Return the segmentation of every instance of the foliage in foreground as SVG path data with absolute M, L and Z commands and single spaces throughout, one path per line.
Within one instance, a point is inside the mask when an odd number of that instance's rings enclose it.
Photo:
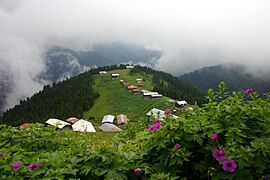
M 52 128 L 37 124 L 25 130 L 19 130 L 13 127 L 1 126 L 0 150 L 3 154 L 0 158 L 0 176 L 4 179 L 42 179 L 117 179 L 234 179 L 259 179 L 270 178 L 270 105 L 269 98 L 258 98 L 257 94 L 249 91 L 244 94 L 240 92 L 225 93 L 223 84 L 221 84 L 219 92 L 209 91 L 208 97 L 209 102 L 202 107 L 194 107 L 194 111 L 184 112 L 179 119 L 172 119 L 168 114 L 165 122 L 161 122 L 156 119 L 150 122 L 143 122 L 132 125 L 125 131 L 117 135 L 117 142 L 109 143 L 103 145 L 91 143 L 91 138 L 86 136 L 76 137 L 72 131 L 54 131 Z M 31 168 L 26 167 L 36 162 L 42 166 Z M 10 165 L 17 162 L 23 164 L 17 168 Z M 148 128 L 150 125 L 156 128 Z

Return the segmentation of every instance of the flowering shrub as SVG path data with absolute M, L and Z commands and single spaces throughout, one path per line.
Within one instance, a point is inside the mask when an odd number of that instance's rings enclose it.
M 213 141 L 217 139 L 218 138 L 218 134 L 212 134 L 210 137 L 211 140 Z
M 148 131 L 154 131 L 158 130 L 161 125 L 160 123 L 155 123 L 155 124 L 148 127 L 147 130 Z
M 20 130 L 16 128 L 7 126 L 0 126 L 0 178 L 5 179 L 116 179 L 122 180 L 131 179 L 237 179 L 270 179 L 270 102 L 268 97 L 259 98 L 255 91 L 248 94 L 241 92 L 226 93 L 224 84 L 220 84 L 217 93 L 210 89 L 207 98 L 209 102 L 201 107 L 194 106 L 192 111 L 181 112 L 181 116 L 177 120 L 167 115 L 162 125 L 157 121 L 151 125 L 144 121 L 128 125 L 128 129 L 117 135 L 117 143 L 106 145 L 94 145 L 90 143 L 91 138 L 72 131 L 56 131 L 51 127 L 45 127 L 39 124 L 30 125 L 29 128 Z

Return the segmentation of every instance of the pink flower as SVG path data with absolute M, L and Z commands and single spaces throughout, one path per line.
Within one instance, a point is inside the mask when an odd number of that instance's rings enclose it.
M 19 167 L 23 165 L 19 162 L 17 162 L 12 164 L 11 163 L 11 167 L 15 169 L 19 168 Z
M 42 166 L 41 165 L 40 163 L 34 163 L 28 166 L 27 167 L 27 168 L 32 169 L 38 167 Z
M 164 112 L 164 114 L 168 114 L 172 112 L 171 111 L 170 109 L 166 109 Z
M 253 92 L 253 88 L 246 88 L 244 91 L 245 94 L 251 94 Z
M 224 171 L 229 171 L 227 172 L 233 173 L 237 167 L 237 165 L 234 160 L 225 160 L 223 163 L 222 167 Z
M 181 148 L 181 145 L 180 144 L 176 144 L 175 147 L 177 149 Z
M 154 120 L 156 124 L 157 123 L 159 122 L 159 118 L 155 118 Z
M 147 130 L 150 131 L 154 131 L 158 130 L 161 125 L 160 123 L 155 123 L 155 124 L 148 127 Z
M 141 170 L 142 169 L 136 168 L 132 171 L 134 171 L 134 173 L 139 173 Z
M 211 140 L 213 141 L 217 139 L 218 138 L 218 134 L 212 134 L 210 137 Z
M 225 155 L 224 151 L 220 149 L 221 150 L 217 149 L 215 151 L 214 149 L 213 156 L 216 160 L 220 161 L 224 159 L 224 155 Z

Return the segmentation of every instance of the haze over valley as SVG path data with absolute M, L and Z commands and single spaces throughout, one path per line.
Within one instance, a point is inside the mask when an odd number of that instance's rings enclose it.
M 266 0 L 257 1 L 253 0 L 223 1 L 205 0 L 175 1 L 150 0 L 146 2 L 142 0 L 134 1 L 119 0 L 115 2 L 104 0 L 83 1 L 61 0 L 56 1 L 50 0 L 43 1 L 29 0 L 0 0 L 0 107 L 1 111 L 8 109 L 43 88 L 45 84 L 64 79 L 97 66 L 125 63 L 131 63 L 145 65 L 179 76 L 207 66 L 215 66 L 220 64 L 235 63 L 245 67 L 242 75 L 250 74 L 255 77 L 251 79 L 257 81 L 258 77 L 263 82 L 268 82 L 270 62 L 270 11 L 270 2 Z M 263 90 L 270 88 L 265 86 Z

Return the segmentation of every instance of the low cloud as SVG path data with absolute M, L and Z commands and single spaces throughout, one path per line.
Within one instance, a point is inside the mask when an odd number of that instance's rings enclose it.
M 208 65 L 213 65 L 228 62 L 238 63 L 246 65 L 251 72 L 259 74 L 268 73 L 270 64 L 270 10 L 270 2 L 266 0 L 241 0 L 237 1 L 231 0 L 224 1 L 208 0 L 203 1 L 197 0 L 173 0 L 169 1 L 159 0 L 139 0 L 135 1 L 127 0 L 112 1 L 108 0 L 93 0 L 89 1 L 79 0 L 48 0 L 44 1 L 34 0 L 0 0 L 0 72 L 8 73 L 13 85 L 8 95 L 7 108 L 16 104 L 20 98 L 26 97 L 41 89 L 44 83 L 37 80 L 38 76 L 46 70 L 44 59 L 44 54 L 49 47 L 58 45 L 79 50 L 88 49 L 95 43 L 120 42 L 133 43 L 151 49 L 158 49 L 164 54 L 158 61 L 154 68 L 178 75 Z

